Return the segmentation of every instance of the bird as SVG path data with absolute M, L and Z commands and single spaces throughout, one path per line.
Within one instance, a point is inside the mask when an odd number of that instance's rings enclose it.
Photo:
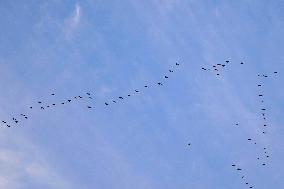
M 54 96 L 56 94 L 53 93 L 50 95 Z
M 162 83 L 159 82 L 156 84 L 160 85 L 164 85 Z
M 33 107 L 30 107 L 31 110 Z
M 217 66 L 213 65 L 214 68 Z
M 28 117 L 26 116 L 23 118 L 28 119 Z
M 113 100 L 114 104 L 115 103 L 117 102 Z
M 8 127 L 10 127 L 10 125 L 5 125 Z
M 240 124 L 236 123 L 237 126 Z
M 252 139 L 249 138 L 248 140 L 250 141 Z
M 168 79 L 168 76 L 165 76 L 166 79 Z
M 16 123 L 18 123 L 17 119 L 15 122 Z
M 40 104 L 43 102 L 39 101 L 37 102 Z
M 222 65 L 218 63 L 217 65 L 221 66 Z
M 240 64 L 244 64 L 242 61 Z
M 79 98 L 83 98 L 84 97 L 78 96 Z
M 109 104 L 105 102 L 105 105 L 109 105 Z
M 248 185 L 248 183 L 245 184 Z
M 47 109 L 48 108 L 51 106 L 47 105 Z
M 87 106 L 88 109 L 89 107 L 89 109 L 93 107 L 89 106 Z
M 119 97 L 119 99 L 123 99 L 123 97 Z
M 55 104 L 51 104 L 54 106 L 55 106 Z
M 128 94 L 127 97 L 128 95 L 128 97 L 132 95 Z
M 233 167 L 237 165 L 233 164 L 232 167 L 233 165 Z
M 226 63 L 229 63 L 229 60 L 226 60 Z
M 263 164 L 263 166 L 267 164 L 263 163 L 262 166 Z
M 192 143 L 188 143 L 188 146 L 192 145 L 190 144 Z
M 181 64 L 177 63 L 175 64 L 178 66 Z
M 258 86 L 261 87 L 259 86 L 263 86 L 259 84 Z
M 268 158 L 270 156 L 267 155 L 266 157 Z
M 41 107 L 41 109 L 44 109 L 44 107 Z
M 274 73 L 276 74 L 279 73 L 275 71 Z
M 140 91 L 136 90 L 134 91 L 137 93 Z
M 222 65 L 222 67 L 225 67 L 225 65 Z
M 238 171 L 243 170 L 241 168 L 237 168 Z
M 245 176 L 240 177 L 243 179 L 244 177 Z
M 220 75 L 218 72 L 217 75 Z
M 146 85 L 143 87 L 148 88 L 148 86 Z
M 71 100 L 69 99 L 66 101 L 71 102 Z
M 252 188 L 253 188 L 253 186 L 249 187 Z
M 260 109 L 264 111 L 267 109 L 263 108 L 264 109 Z
M 89 96 L 88 98 L 93 99 L 93 98 Z
M 64 105 L 64 102 L 60 103 L 63 105 Z
M 173 70 L 169 70 L 169 72 L 173 72 Z
M 264 96 L 260 94 L 259 96 L 262 97 Z
M 85 93 L 88 95 L 90 95 L 90 93 Z

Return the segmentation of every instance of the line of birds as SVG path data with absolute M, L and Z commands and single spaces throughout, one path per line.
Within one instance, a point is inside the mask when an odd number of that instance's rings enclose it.
M 67 104 L 73 102 L 77 100 L 84 99 L 92 99 L 95 97 L 89 92 L 88 92 L 83 95 L 79 95 L 72 98 L 69 98 L 60 103 L 52 103 L 45 105 L 43 104 L 46 104 L 42 101 L 37 101 L 37 104 L 40 106 L 29 106 L 29 108 L 27 108 L 31 111 L 32 110 L 34 111 L 39 110 L 43 110 L 55 107 L 58 105 L 62 105 Z M 11 124 L 18 125 L 19 125 L 20 121 L 25 120 L 26 120 L 31 116 L 29 116 L 25 113 L 26 114 L 22 113 L 17 117 L 12 117 L 12 120 L 9 122 L 5 120 L 2 120 L 2 124 L 7 127 L 11 127 L 13 125 Z M 133 94 L 129 93 L 126 95 L 117 97 L 117 99 L 115 98 L 112 99 L 104 102 L 104 106 L 109 106 L 112 104 L 116 104 L 119 100 L 123 100 L 127 98 L 128 97 L 132 96 L 137 93 L 141 93 L 143 89 L 142 88 L 140 89 L 135 89 Z M 155 84 L 155 85 L 159 86 L 163 86 L 164 85 L 164 81 L 160 81 Z M 162 77 L 166 80 L 169 79 L 168 73 Z M 87 105 L 86 108 L 88 109 L 90 109 L 95 108 L 91 105 Z M 148 84 L 143 86 L 144 89 L 150 88 L 150 84 L 149 86 Z M 169 69 L 168 71 L 169 73 L 173 73 L 174 71 L 174 69 Z M 177 63 L 176 61 L 175 65 L 176 67 L 180 66 L 180 63 Z M 55 96 L 55 93 L 52 93 L 51 96 Z
M 262 105 L 260 110 L 261 112 L 260 113 L 262 121 L 262 126 L 265 127 L 261 129 L 262 136 L 263 136 L 267 134 L 267 126 L 268 126 L 266 114 L 267 109 L 266 108 L 264 105 L 264 95 L 262 91 L 258 94 L 258 96 Z M 215 64 L 211 67 L 213 68 L 208 68 L 202 67 L 201 69 L 205 71 L 212 71 L 216 72 L 217 77 L 218 76 L 220 75 L 220 71 L 224 69 L 224 67 L 228 66 L 230 62 L 229 60 L 224 61 L 227 63 L 223 64 Z M 249 183 L 244 175 L 245 174 L 242 174 L 241 179 L 244 180 L 245 186 L 246 184 L 249 188 L 253 188 L 254 186 L 249 184 Z M 262 147 L 263 152 L 265 159 L 269 158 L 270 157 L 268 154 L 267 147 Z M 236 167 L 236 171 L 238 171 L 242 172 L 244 170 L 235 164 L 230 165 L 233 167 Z M 262 74 L 258 74 L 258 77 L 264 78 L 268 78 L 270 76 L 268 75 Z M 251 138 L 248 138 L 247 140 L 254 143 L 256 146 L 257 142 Z M 266 160 L 260 164 L 263 166 L 268 165 Z M 259 88 L 262 88 L 263 84 L 264 83 L 261 83 L 257 85 Z M 241 62 L 239 63 L 242 65 L 245 63 Z M 234 124 L 237 126 L 240 124 L 238 123 Z M 260 157 L 257 157 L 257 160 L 260 160 Z M 275 71 L 274 74 L 276 74 L 279 72 Z

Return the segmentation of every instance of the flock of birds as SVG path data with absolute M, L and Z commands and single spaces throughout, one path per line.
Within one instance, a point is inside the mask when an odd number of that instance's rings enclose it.
M 95 99 L 94 95 L 89 92 L 73 97 L 65 100 L 59 103 L 53 103 L 47 104 L 42 101 L 37 101 L 36 105 L 27 107 L 30 113 L 22 113 L 17 116 L 13 117 L 8 121 L 2 119 L 2 125 L 8 127 L 19 125 L 22 121 L 31 118 L 30 114 L 33 111 L 43 111 L 47 109 L 53 108 L 74 102 L 78 102 L 81 99 Z M 267 109 L 265 106 L 265 96 L 262 89 L 263 89 L 264 82 L 262 80 L 256 85 L 260 90 L 258 96 L 261 106 L 259 110 L 259 113 L 262 124 L 261 131 L 262 136 L 269 134 L 268 130 L 269 126 L 267 114 Z M 110 106 L 119 102 L 120 101 L 125 100 L 129 97 L 141 92 L 145 89 L 150 88 L 149 84 L 143 86 L 139 89 L 135 89 L 130 93 L 103 102 L 103 106 Z M 202 67 L 201 70 L 212 72 L 218 76 L 219 76 L 224 69 L 232 63 L 228 59 L 222 64 L 218 63 L 209 68 Z M 246 176 L 243 172 L 244 170 L 239 165 L 233 164 L 231 166 L 237 171 L 241 172 L 241 178 L 246 186 L 249 188 L 254 188 L 254 186 L 249 183 Z M 268 160 L 270 156 L 268 152 L 268 148 L 266 146 L 262 146 L 263 152 L 262 157 L 257 157 L 257 160 L 262 161 L 261 164 L 263 166 L 267 165 Z M 168 70 L 168 74 L 163 75 L 163 79 L 150 86 L 163 86 L 166 80 L 169 79 L 169 74 L 174 72 L 174 68 Z M 258 74 L 258 78 L 265 79 L 271 75 Z M 257 143 L 256 139 L 248 138 L 247 140 L 252 143 L 256 145 Z M 91 105 L 87 105 L 86 108 L 89 109 L 95 108 Z M 177 67 L 181 64 L 175 62 L 175 66 Z M 240 65 L 244 65 L 244 63 L 240 61 Z M 239 123 L 235 123 L 235 126 L 239 126 Z M 51 96 L 55 96 L 55 93 L 52 93 Z M 187 143 L 189 147 L 192 143 Z M 275 71 L 274 74 L 278 74 Z
M 257 85 L 258 88 L 260 88 L 258 95 L 257 95 L 261 104 L 261 108 L 260 106 L 259 111 L 261 126 L 259 130 L 259 131 L 262 137 L 266 137 L 264 136 L 268 134 L 269 122 L 268 124 L 267 113 L 267 109 L 265 105 L 264 95 L 263 90 L 264 82 L 265 81 L 261 80 L 260 81 Z M 224 64 L 216 64 L 209 68 L 202 67 L 201 69 L 204 71 L 209 71 L 213 72 L 218 76 L 220 76 L 220 72 L 226 67 L 230 65 L 231 62 L 227 59 Z M 257 156 L 256 159 L 259 161 L 261 161 L 260 165 L 262 166 L 266 166 L 270 157 L 267 146 L 262 146 L 262 149 L 263 153 L 261 156 Z M 241 179 L 246 186 L 251 189 L 255 187 L 252 185 L 248 182 L 247 176 L 245 176 L 243 168 L 242 168 L 238 165 L 234 164 L 230 165 L 238 172 L 242 172 L 241 175 Z M 271 72 L 271 75 L 259 74 L 257 76 L 262 79 L 265 79 L 272 76 L 272 75 L 273 74 L 277 74 L 278 72 L 276 71 L 272 73 Z M 249 138 L 248 138 L 247 140 L 255 145 L 259 143 L 255 140 L 257 139 Z M 244 63 L 240 61 L 240 65 L 244 65 Z M 235 126 L 239 126 L 239 123 L 235 123 Z
M 42 101 L 37 101 L 35 106 L 30 106 L 28 107 L 29 111 L 28 112 L 30 113 L 22 113 L 17 116 L 12 117 L 9 121 L 5 120 L 2 120 L 2 125 L 7 127 L 16 126 L 20 124 L 20 122 L 21 122 L 30 118 L 33 111 L 42 111 L 60 106 L 61 104 L 61 106 L 74 102 L 78 102 L 78 100 L 83 99 L 91 99 L 91 100 L 95 98 L 94 95 L 89 92 L 85 92 L 87 93 L 83 94 L 69 98 L 59 103 L 52 103 L 48 104 Z M 151 88 L 149 84 L 145 85 L 139 89 L 132 90 L 134 91 L 123 96 L 119 96 L 110 100 L 103 102 L 105 107 L 106 106 L 110 106 L 110 105 L 118 103 L 118 102 L 126 99 L 129 97 L 133 96 L 137 93 L 141 93 L 143 91 L 143 87 L 145 89 Z M 168 70 L 168 74 L 163 75 L 163 80 L 161 80 L 153 84 L 151 87 L 158 86 L 163 86 L 167 79 L 169 79 L 169 74 L 173 73 L 175 71 L 175 67 L 180 66 L 180 63 L 175 63 L 176 66 Z M 86 105 L 86 109 L 90 109 L 94 108 L 92 105 Z M 51 96 L 55 96 L 55 93 L 52 93 Z

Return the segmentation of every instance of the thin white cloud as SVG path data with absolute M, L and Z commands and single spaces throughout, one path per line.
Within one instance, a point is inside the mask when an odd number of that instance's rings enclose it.
M 75 31 L 77 30 L 80 23 L 82 12 L 81 6 L 78 4 L 76 4 L 71 16 L 72 17 L 67 18 L 66 23 L 64 29 L 65 38 L 67 39 L 71 39 L 74 34 Z
M 25 185 L 30 181 L 37 183 L 43 186 L 47 186 L 49 188 L 61 188 L 63 189 L 68 188 L 73 188 L 73 183 L 72 183 L 62 175 L 55 170 L 53 166 L 50 166 L 48 162 L 46 162 L 45 157 L 38 155 L 42 152 L 35 146 L 26 140 L 20 137 L 19 133 L 13 134 L 3 128 L 1 132 L 6 134 L 0 134 L 0 141 L 2 145 L 0 148 L 0 188 L 10 189 L 14 189 L 21 188 Z

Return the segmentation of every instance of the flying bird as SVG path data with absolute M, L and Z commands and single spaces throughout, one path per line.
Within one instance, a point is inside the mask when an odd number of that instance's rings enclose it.
M 177 63 L 175 64 L 178 66 L 181 64 Z
M 109 105 L 109 104 L 105 102 L 105 105 Z
M 134 91 L 137 93 L 140 91 L 136 90 Z
M 159 82 L 156 84 L 160 85 L 164 85 L 162 83 Z
M 119 99 L 123 99 L 123 97 L 119 97 Z
M 168 79 L 168 76 L 165 76 L 166 79 Z
M 87 106 L 88 109 L 89 107 L 89 109 L 93 107 L 89 106 Z

